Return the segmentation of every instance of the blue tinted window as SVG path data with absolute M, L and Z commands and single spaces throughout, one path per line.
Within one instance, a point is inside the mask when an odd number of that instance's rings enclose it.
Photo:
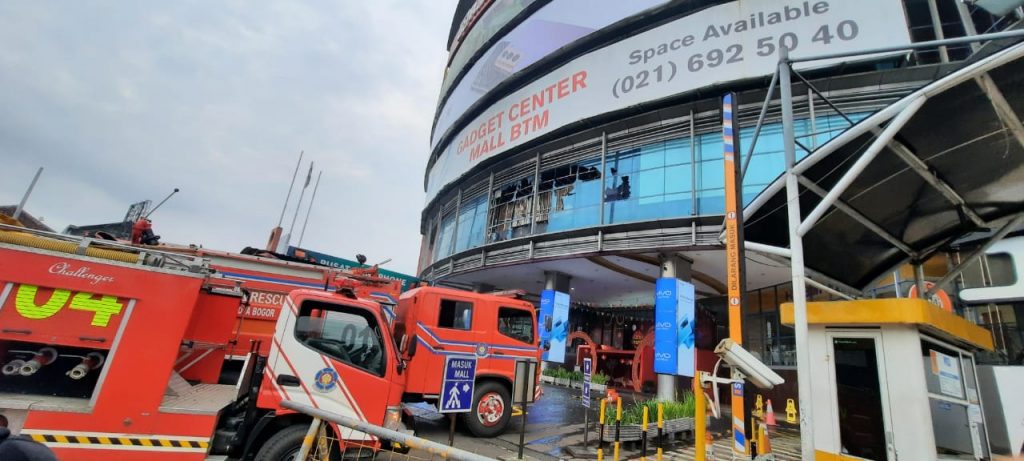
M 485 222 L 487 209 L 485 197 L 477 197 L 479 198 L 461 204 L 455 247 L 455 253 L 481 245 L 483 242 Z
M 688 192 L 692 190 L 693 182 L 691 167 L 689 164 L 670 166 L 665 168 L 665 193 L 677 193 Z
M 691 161 L 691 153 L 690 142 L 688 138 L 684 139 L 680 139 L 667 141 L 665 144 L 665 165 L 689 164 Z
M 454 216 L 448 216 L 442 221 L 435 246 L 434 257 L 434 262 L 450 255 L 452 250 L 454 234 L 453 236 L 455 221 Z
M 664 142 L 659 142 L 646 145 L 641 147 L 639 167 L 640 170 L 644 170 L 656 168 L 662 168 L 665 164 Z

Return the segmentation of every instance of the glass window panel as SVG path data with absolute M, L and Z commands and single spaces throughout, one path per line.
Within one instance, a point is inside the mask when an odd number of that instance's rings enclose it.
M 455 224 L 454 216 L 449 216 L 444 218 L 441 224 L 440 229 L 435 247 L 434 258 L 435 261 L 450 255 L 452 250 L 454 237 L 453 233 Z
M 699 143 L 700 143 L 698 159 L 700 161 L 715 160 L 721 161 L 723 155 L 722 136 L 720 133 L 710 133 L 699 136 Z
M 716 160 L 700 162 L 698 165 L 698 178 L 697 189 L 707 189 L 724 188 L 724 162 L 720 159 Z
M 311 301 L 305 301 L 295 322 L 295 338 L 307 347 L 322 352 L 336 360 L 382 377 L 386 369 L 385 357 L 381 333 L 378 323 L 371 313 L 365 309 Z
M 472 314 L 473 304 L 469 302 L 449 300 L 442 300 L 440 304 L 440 309 L 437 327 L 451 329 L 468 330 L 472 328 Z
M 665 168 L 665 193 L 678 193 L 692 190 L 692 176 L 691 165 L 687 164 L 671 166 Z
M 642 146 L 641 149 L 639 168 L 642 170 L 656 168 L 661 168 L 665 165 L 664 142 L 658 142 Z
M 665 165 L 689 164 L 691 161 L 690 143 L 688 138 L 686 139 L 679 139 L 667 141 L 665 144 Z
M 745 185 L 767 185 L 771 183 L 785 171 L 785 162 L 784 153 L 778 152 L 774 153 L 756 154 L 751 158 L 746 175 L 743 180 Z
M 534 340 L 534 324 L 533 313 L 527 310 L 505 307 L 500 307 L 498 315 L 498 330 L 503 335 L 528 344 L 533 344 Z
M 750 204 L 766 187 L 766 185 L 753 185 L 749 186 L 743 186 L 743 205 L 744 207 Z
M 720 214 L 724 212 L 724 189 L 715 189 L 709 190 L 698 191 L 698 211 L 700 215 Z
M 683 193 L 666 194 L 664 207 L 665 213 L 664 218 L 678 217 L 691 216 L 693 209 L 692 204 L 693 202 L 691 193 L 687 191 Z
M 634 175 L 636 178 L 631 186 L 631 190 L 632 194 L 642 197 L 659 196 L 664 194 L 665 190 L 665 186 L 664 169 L 657 169 L 641 171 Z

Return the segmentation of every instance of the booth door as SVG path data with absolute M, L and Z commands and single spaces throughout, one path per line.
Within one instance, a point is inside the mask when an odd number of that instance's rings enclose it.
M 895 460 L 886 389 L 881 336 L 880 332 L 832 332 L 827 335 L 832 365 L 831 382 L 833 413 L 837 418 L 835 440 L 841 440 L 841 454 L 871 460 Z

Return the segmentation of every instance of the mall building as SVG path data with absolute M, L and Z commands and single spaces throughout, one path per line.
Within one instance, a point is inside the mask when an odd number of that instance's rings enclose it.
M 449 55 L 434 120 L 426 173 L 418 277 L 427 282 L 480 290 L 522 290 L 534 298 L 547 287 L 571 294 L 570 330 L 607 353 L 600 367 L 621 385 L 633 385 L 632 353 L 653 327 L 654 281 L 663 275 L 684 278 L 695 284 L 699 310 L 697 347 L 707 350 L 727 334 L 725 249 L 721 241 L 726 197 L 723 164 L 722 97 L 731 92 L 738 97 L 739 150 L 746 168 L 742 180 L 742 202 L 750 204 L 785 171 L 779 91 L 771 95 L 752 157 L 746 155 L 782 49 L 792 57 L 851 52 L 1007 30 L 1019 21 L 1020 8 L 986 8 L 985 2 L 950 0 L 762 0 L 719 1 L 611 0 L 464 0 L 459 3 L 449 37 Z M 965 44 L 931 49 L 870 54 L 794 65 L 804 79 L 793 86 L 798 155 L 801 159 L 867 117 L 974 60 L 981 46 Z M 795 383 L 794 330 L 780 323 L 779 304 L 791 300 L 789 264 L 749 250 L 745 256 L 747 295 L 743 304 L 744 346 Z M 839 292 L 904 297 L 914 274 L 908 266 L 884 279 L 850 281 L 817 272 L 811 277 Z M 1009 305 L 1000 317 L 1009 355 L 1021 346 L 1014 316 L 1022 307 Z M 947 271 L 952 254 L 941 251 L 921 265 L 927 279 L 937 280 Z M 835 295 L 811 289 L 810 296 L 825 299 Z M 781 396 L 796 394 L 788 383 Z

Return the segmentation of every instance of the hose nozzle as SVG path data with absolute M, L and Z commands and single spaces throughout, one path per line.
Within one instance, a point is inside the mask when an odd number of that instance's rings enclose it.
M 89 372 L 98 368 L 104 363 L 104 356 L 97 352 L 91 352 L 85 356 L 81 362 L 66 373 L 71 379 L 78 380 L 84 378 Z
M 37 352 L 35 356 L 20 367 L 19 372 L 22 376 L 30 376 L 36 373 L 41 368 L 54 362 L 58 355 L 57 350 L 51 347 L 44 347 Z
M 2 375 L 9 376 L 19 374 L 20 369 L 25 363 L 25 361 L 20 359 L 14 359 L 3 366 L 2 371 Z

